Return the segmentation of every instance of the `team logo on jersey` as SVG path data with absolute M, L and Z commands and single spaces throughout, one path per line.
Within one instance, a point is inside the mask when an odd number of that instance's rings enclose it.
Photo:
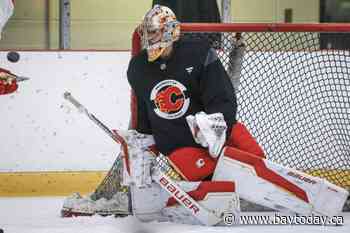
M 179 82 L 175 80 L 164 80 L 156 85 L 152 90 L 150 97 L 151 101 L 153 102 L 155 106 L 154 110 L 157 115 L 163 118 L 168 119 L 175 119 L 180 117 L 184 115 L 188 108 L 190 103 L 190 99 L 185 95 L 185 91 L 187 90 L 185 86 Z

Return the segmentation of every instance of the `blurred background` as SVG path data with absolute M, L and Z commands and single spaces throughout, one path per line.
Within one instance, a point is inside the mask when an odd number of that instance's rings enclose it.
M 15 12 L 4 28 L 3 37 L 0 43 L 0 49 L 35 49 L 54 50 L 63 48 L 62 40 L 64 33 L 68 33 L 69 49 L 129 50 L 131 46 L 131 38 L 133 30 L 140 22 L 145 12 L 155 3 L 172 4 L 177 5 L 177 15 L 183 15 L 181 10 L 186 10 L 188 15 L 199 8 L 193 7 L 195 2 L 199 2 L 203 6 L 208 5 L 201 13 L 206 15 L 215 14 L 215 8 L 209 6 L 214 2 L 205 0 L 200 1 L 188 0 L 181 1 L 121 0 L 15 0 Z M 237 23 L 306 23 L 329 22 L 350 22 L 350 0 L 230 0 L 229 18 L 225 21 Z M 217 11 L 221 11 L 222 5 L 222 0 L 214 0 L 217 4 Z M 196 22 L 196 19 L 185 19 Z M 216 21 L 212 19 L 206 18 L 210 21 Z M 197 11 L 192 14 L 196 15 Z

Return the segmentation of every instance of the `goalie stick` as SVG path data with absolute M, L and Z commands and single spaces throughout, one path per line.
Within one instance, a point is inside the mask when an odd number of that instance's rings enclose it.
M 5 73 L 5 76 L 0 75 L 0 80 L 5 80 L 6 82 L 7 78 L 6 74 L 10 76 L 11 79 L 17 81 L 15 82 L 20 82 L 29 80 L 30 78 L 22 76 L 19 76 L 10 72 L 11 71 L 1 68 L 0 69 L 0 73 Z
M 89 120 L 90 119 L 96 124 L 105 132 L 115 141 L 120 144 L 122 144 L 122 142 L 120 138 L 115 134 L 114 134 L 112 130 L 111 130 L 91 113 L 80 103 L 68 92 L 65 92 L 64 94 L 64 98 L 74 105 L 79 111 L 81 113 L 83 113 L 88 116 Z
M 177 200 L 180 205 L 181 205 L 198 219 L 202 224 L 211 226 L 217 224 L 223 220 L 218 217 L 210 211 L 199 204 L 183 190 L 169 177 L 163 172 L 162 172 L 160 168 L 156 167 L 157 171 L 157 175 L 155 177 L 157 183 L 167 192 L 174 198 Z M 116 134 L 91 113 L 68 92 L 64 92 L 64 98 L 74 105 L 78 109 L 80 113 L 83 113 L 96 124 L 113 139 L 117 143 L 122 145 L 124 149 L 127 147 L 127 144 L 122 137 Z M 171 185 L 172 189 L 167 188 Z M 181 195 L 181 198 L 177 197 Z
M 30 78 L 22 76 L 18 76 L 11 74 L 14 78 L 15 81 L 18 82 L 26 81 L 30 79 Z M 5 79 L 1 77 L 0 76 L 0 80 L 7 80 Z
M 30 78 L 22 76 L 14 76 L 16 77 L 16 81 L 19 82 L 26 81 L 30 79 Z

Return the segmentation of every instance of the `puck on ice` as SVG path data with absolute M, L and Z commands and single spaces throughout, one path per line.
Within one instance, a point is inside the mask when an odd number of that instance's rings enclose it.
M 7 53 L 7 57 L 8 61 L 13 62 L 13 63 L 18 62 L 18 61 L 20 58 L 20 57 L 19 53 L 14 51 L 11 51 Z M 1 233 L 1 230 L 0 232 Z

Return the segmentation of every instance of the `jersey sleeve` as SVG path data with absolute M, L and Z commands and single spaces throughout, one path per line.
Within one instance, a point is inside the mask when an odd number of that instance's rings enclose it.
M 147 134 L 152 134 L 152 131 L 149 118 L 148 113 L 147 107 L 145 102 L 138 92 L 139 89 L 137 89 L 137 83 L 140 77 L 140 75 L 137 71 L 138 69 L 136 64 L 135 59 L 132 58 L 130 61 L 127 72 L 127 76 L 129 84 L 131 88 L 131 118 L 130 125 L 129 127 L 136 130 L 140 133 Z
M 152 134 L 152 129 L 151 131 L 150 123 L 147 110 L 146 105 L 142 99 L 143 98 L 138 97 L 136 93 L 132 90 L 132 105 L 131 109 L 132 128 L 136 130 L 140 133 L 147 134 Z
M 201 99 L 206 113 L 210 114 L 219 112 L 223 114 L 228 128 L 227 133 L 229 134 L 233 126 L 236 122 L 237 104 L 235 91 L 227 73 L 226 72 L 214 49 L 210 47 L 207 51 L 206 57 L 203 65 L 203 69 L 202 74 L 200 79 L 200 83 Z

